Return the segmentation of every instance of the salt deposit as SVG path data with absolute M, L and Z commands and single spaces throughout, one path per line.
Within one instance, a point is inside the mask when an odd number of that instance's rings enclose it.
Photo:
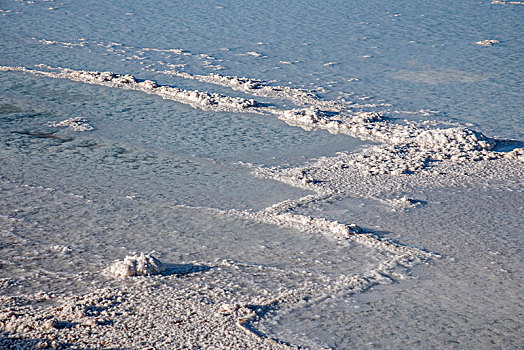
M 227 96 L 208 92 L 183 90 L 175 87 L 161 86 L 150 80 L 138 81 L 129 74 L 123 75 L 107 72 L 78 71 L 65 68 L 56 68 L 46 67 L 52 71 L 43 71 L 20 67 L 0 66 L 0 71 L 20 71 L 55 78 L 63 78 L 87 83 L 140 91 L 170 99 L 205 110 L 247 112 L 261 114 L 272 114 L 291 125 L 300 126 L 306 129 L 325 129 L 335 133 L 346 133 L 352 136 L 396 144 L 393 148 L 381 148 L 378 155 L 379 159 L 370 156 L 370 160 L 376 160 L 375 165 L 371 165 L 372 169 L 380 166 L 382 170 L 371 170 L 379 173 L 404 170 L 414 171 L 423 167 L 422 163 L 430 159 L 439 159 L 450 158 L 454 159 L 473 158 L 490 159 L 498 155 L 487 153 L 495 143 L 479 133 L 466 129 L 444 129 L 424 130 L 412 125 L 401 125 L 390 123 L 376 113 L 362 112 L 341 112 L 331 117 L 321 109 L 327 105 L 323 101 L 306 92 L 308 104 L 315 104 L 314 106 L 289 110 L 283 110 L 273 107 L 265 107 L 254 100 Z M 247 85 L 246 91 L 254 89 L 254 81 L 213 75 L 212 80 L 219 81 L 236 82 L 230 85 Z M 411 163 L 414 157 L 415 164 L 402 164 L 395 161 L 400 157 Z M 406 153 L 422 154 L 426 156 L 405 157 Z M 296 94 L 296 89 L 289 89 L 288 93 Z M 396 163 L 394 170 L 388 163 Z M 389 160 L 384 157 L 389 152 Z M 274 87 L 265 90 L 274 91 Z
M 90 131 L 94 130 L 94 129 L 84 117 L 73 117 L 75 118 L 70 118 L 60 122 L 49 122 L 47 125 L 51 127 L 68 127 L 77 132 Z
M 524 2 L 520 1 L 512 1 L 498 0 L 494 0 L 490 3 L 495 4 L 524 4 Z
M 327 103 L 328 101 L 321 101 L 313 91 L 285 86 L 272 86 L 260 80 L 234 76 L 225 76 L 220 74 L 200 75 L 192 75 L 188 73 L 181 72 L 170 70 L 172 71 L 163 71 L 164 74 L 173 75 L 187 79 L 191 79 L 232 88 L 234 90 L 245 92 L 255 96 L 272 97 L 270 98 L 286 99 L 299 104 Z M 334 100 L 329 102 L 333 104 Z
M 414 124 L 396 124 L 390 122 L 379 114 L 372 112 L 351 111 L 336 101 L 323 101 L 310 91 L 291 88 L 271 87 L 257 80 L 212 74 L 208 76 L 194 76 L 181 73 L 176 75 L 183 77 L 230 87 L 254 94 L 276 98 L 284 98 L 310 106 L 286 110 L 273 107 L 267 107 L 252 99 L 247 99 L 206 92 L 183 90 L 175 87 L 161 86 L 150 80 L 138 81 L 129 74 L 123 75 L 107 72 L 78 71 L 65 68 L 44 67 L 52 71 L 42 71 L 21 67 L 0 66 L 1 71 L 19 71 L 56 78 L 63 78 L 87 83 L 140 91 L 170 99 L 205 110 L 243 112 L 274 115 L 288 124 L 294 126 L 299 126 L 307 130 L 324 129 L 334 133 L 343 133 L 351 136 L 381 142 L 385 144 L 366 149 L 359 155 L 340 155 L 335 163 L 351 165 L 364 169 L 373 174 L 400 174 L 411 173 L 426 169 L 429 162 L 447 159 L 458 161 L 501 158 L 503 154 L 491 151 L 497 142 L 480 133 L 466 128 L 426 129 Z M 329 115 L 328 111 L 339 111 Z
M 258 52 L 252 51 L 249 52 L 245 54 L 247 55 L 257 57 L 261 57 L 264 55 Z
M 77 43 L 65 42 L 61 41 L 57 41 L 51 40 L 42 39 L 38 41 L 46 45 L 62 45 L 67 47 L 82 46 L 86 46 L 87 43 L 86 40 L 78 40 L 81 42 Z
M 476 44 L 486 46 L 492 46 L 492 45 L 500 43 L 498 40 L 494 40 L 493 39 L 489 40 L 485 40 L 477 41 Z
M 515 149 L 509 152 L 505 155 L 505 158 L 516 160 L 518 160 L 522 162 L 524 162 L 524 148 L 515 148 Z
M 123 277 L 123 278 L 135 276 L 148 276 L 162 273 L 165 268 L 161 262 L 152 255 L 142 253 L 137 256 L 128 256 L 122 261 L 115 261 L 107 270 L 108 273 L 117 277 Z
M 53 71 L 43 71 L 35 70 L 24 67 L 14 67 L 0 66 L 0 71 L 20 71 L 53 78 L 69 79 L 86 83 L 139 91 L 160 96 L 164 98 L 191 105 L 191 106 L 205 110 L 224 111 L 239 111 L 248 110 L 252 107 L 256 107 L 257 103 L 253 100 L 249 100 L 238 97 L 231 97 L 218 94 L 199 91 L 195 90 L 191 91 L 167 86 L 159 86 L 157 83 L 150 80 L 138 81 L 132 76 L 128 74 L 124 75 L 115 74 L 111 72 L 99 72 L 72 70 L 65 68 L 59 68 L 45 67 Z

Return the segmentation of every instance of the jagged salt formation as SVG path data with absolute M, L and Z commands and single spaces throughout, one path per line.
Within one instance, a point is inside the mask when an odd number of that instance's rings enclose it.
M 312 104 L 318 102 L 318 96 L 312 91 L 308 90 L 282 86 L 271 86 L 260 80 L 234 76 L 227 76 L 216 73 L 207 75 L 193 75 L 188 73 L 175 71 L 164 71 L 161 73 L 178 76 L 183 78 L 196 80 L 207 83 L 228 87 L 234 90 L 240 91 L 251 94 L 255 96 L 259 96 L 283 99 L 302 104 Z
M 205 75 L 195 75 L 174 70 L 163 70 L 161 73 L 199 81 L 207 83 L 231 88 L 233 90 L 240 91 L 255 96 L 266 97 L 290 101 L 297 105 L 306 106 L 313 106 L 328 111 L 339 112 L 349 107 L 354 108 L 371 107 L 377 105 L 362 105 L 347 101 L 322 100 L 313 90 L 275 85 L 271 85 L 261 80 L 235 76 L 227 76 L 216 73 Z
M 54 78 L 60 78 L 92 84 L 145 92 L 146 93 L 160 96 L 163 98 L 172 100 L 205 110 L 238 112 L 247 111 L 258 105 L 255 100 L 228 96 L 196 90 L 186 90 L 175 87 L 167 86 L 159 86 L 156 82 L 149 80 L 139 81 L 133 76 L 128 74 L 121 75 L 110 72 L 104 72 L 77 70 L 47 67 L 46 68 L 54 71 L 43 71 L 31 69 L 24 67 L 18 67 L 0 66 L 0 71 L 19 71 Z
M 316 129 L 324 129 L 334 133 L 342 133 L 362 139 L 366 139 L 382 143 L 381 145 L 368 148 L 356 155 L 340 155 L 337 160 L 333 159 L 333 165 L 342 167 L 355 166 L 367 170 L 372 174 L 406 174 L 415 172 L 425 168 L 429 162 L 446 159 L 459 160 L 486 160 L 503 157 L 501 153 L 491 152 L 497 142 L 478 132 L 464 127 L 457 127 L 445 129 L 424 129 L 411 124 L 396 124 L 389 121 L 378 113 L 370 112 L 342 113 L 331 116 L 317 107 L 308 108 L 280 111 L 277 117 L 289 124 L 311 130 Z
M 505 156 L 506 159 L 517 160 L 521 162 L 524 162 L 524 148 L 515 148 L 515 149 L 507 153 Z
M 329 194 L 323 193 L 322 194 L 306 196 L 296 200 L 290 200 L 279 203 L 259 211 L 245 211 L 231 210 L 222 212 L 227 215 L 236 216 L 259 222 L 267 223 L 293 229 L 310 234 L 321 234 L 342 241 L 340 242 L 349 241 L 396 255 L 408 255 L 415 259 L 427 259 L 438 256 L 436 254 L 423 251 L 418 249 L 400 245 L 385 239 L 381 239 L 370 233 L 365 232 L 362 228 L 355 224 L 346 224 L 335 220 L 331 220 L 321 217 L 314 217 L 297 213 L 295 209 L 315 203 L 321 202 L 333 197 L 335 190 Z
M 138 256 L 128 256 L 122 261 L 115 261 L 112 265 L 107 268 L 107 273 L 114 276 L 125 278 L 135 276 L 146 276 L 159 274 L 163 272 L 165 268 L 162 262 L 161 262 L 152 255 L 142 253 Z

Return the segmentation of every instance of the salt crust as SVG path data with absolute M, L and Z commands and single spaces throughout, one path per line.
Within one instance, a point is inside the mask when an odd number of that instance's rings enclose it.
M 407 253 L 390 255 L 382 262 L 366 273 L 334 278 L 318 275 L 319 281 L 312 280 L 295 289 L 280 289 L 269 294 L 263 290 L 258 291 L 258 297 L 245 298 L 244 293 L 234 293 L 236 281 L 230 282 L 234 275 L 242 275 L 241 280 L 273 268 L 262 266 L 253 266 L 225 260 L 218 264 L 215 270 L 186 280 L 186 284 L 176 280 L 176 276 L 159 276 L 136 280 L 137 283 L 127 284 L 116 289 L 103 289 L 78 297 L 64 297 L 42 293 L 30 296 L 0 298 L 0 329 L 16 335 L 16 338 L 4 338 L 0 340 L 0 345 L 7 345 L 14 349 L 33 348 L 78 348 L 135 347 L 138 342 L 156 348 L 167 348 L 180 347 L 184 344 L 206 348 L 229 349 L 255 348 L 260 349 L 292 349 L 297 347 L 290 344 L 283 344 L 277 340 L 258 336 L 249 331 L 251 323 L 257 320 L 269 309 L 278 308 L 280 312 L 288 312 L 295 308 L 314 304 L 338 293 L 359 293 L 377 284 L 388 283 L 405 277 L 395 272 L 398 266 L 411 266 L 422 261 Z M 294 278 L 292 271 L 282 270 L 290 278 Z M 38 304 L 48 305 L 50 301 L 54 307 L 43 307 Z M 24 341 L 20 338 L 35 339 Z
M 148 276 L 162 273 L 165 269 L 164 264 L 150 254 L 141 253 L 140 255 L 128 256 L 122 261 L 115 261 L 112 265 L 108 267 L 107 272 L 111 275 L 125 278 L 135 276 Z
M 240 325 L 255 312 L 245 303 L 237 300 L 226 292 L 218 293 L 197 282 L 190 286 L 178 286 L 175 290 L 160 281 L 156 284 L 144 282 L 120 288 L 124 290 L 103 289 L 78 297 L 60 297 L 43 293 L 20 297 L 0 297 L 0 329 L 17 336 L 0 338 L 0 349 L 35 349 L 46 348 L 69 349 L 100 349 L 104 348 L 155 349 L 195 348 L 216 349 L 294 349 L 294 346 L 286 346 L 270 339 L 257 337 Z M 221 302 L 216 306 L 205 301 L 212 299 L 229 299 L 230 303 Z M 53 303 L 54 307 L 43 308 L 39 305 Z
M 68 127 L 78 132 L 91 131 L 95 129 L 88 123 L 87 119 L 86 119 L 82 117 L 75 117 L 59 122 L 49 122 L 47 125 L 51 127 Z

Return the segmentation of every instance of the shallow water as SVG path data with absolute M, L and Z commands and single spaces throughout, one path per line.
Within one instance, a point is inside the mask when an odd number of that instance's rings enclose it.
M 160 1 L 131 4 L 126 2 L 8 1 L 0 3 L 0 65 L 49 72 L 59 67 L 75 70 L 108 71 L 183 89 L 204 91 L 257 100 L 259 110 L 213 110 L 164 99 L 148 90 L 132 91 L 127 87 L 47 77 L 27 71 L 0 71 L 0 286 L 2 295 L 23 295 L 40 291 L 77 294 L 118 283 L 101 272 L 115 260 L 136 252 L 153 252 L 167 264 L 238 269 L 223 285 L 249 298 L 261 295 L 281 300 L 282 307 L 273 309 L 250 325 L 252 331 L 288 343 L 318 348 L 430 346 L 441 347 L 513 347 L 519 340 L 517 323 L 522 320 L 518 253 L 522 245 L 522 184 L 518 180 L 520 163 L 484 174 L 467 168 L 444 170 L 437 176 L 409 180 L 355 175 L 353 190 L 348 184 L 344 195 L 308 202 L 305 197 L 323 189 L 323 180 L 308 180 L 308 161 L 340 152 L 358 153 L 374 144 L 365 133 L 356 138 L 335 131 L 317 130 L 318 122 L 294 128 L 281 114 L 294 107 L 323 106 L 322 101 L 342 103 L 342 113 L 379 112 L 392 124 L 407 119 L 423 125 L 466 125 L 491 137 L 516 139 L 504 152 L 521 146 L 524 133 L 522 86 L 522 6 L 478 1 L 421 3 L 410 1 L 333 1 L 329 5 L 298 2 L 247 4 L 243 2 Z M 353 241 L 315 233 L 270 215 L 263 220 L 255 215 L 278 203 L 288 203 L 290 213 L 358 225 L 381 240 L 389 239 L 414 251 L 421 249 L 444 257 L 426 264 L 388 269 L 390 284 L 371 283 L 361 294 L 344 284 L 343 277 L 362 276 L 400 254 Z M 262 80 L 263 86 L 280 87 L 267 95 L 201 79 L 211 73 Z M 94 130 L 82 132 L 49 124 L 82 116 Z M 284 290 L 298 290 L 309 301 L 304 306 L 280 297 Z M 279 95 L 287 87 L 313 90 L 314 102 L 297 99 L 298 90 Z M 299 183 L 283 171 L 306 164 Z M 406 195 L 416 204 L 404 208 L 393 203 Z M 492 325 L 477 340 L 471 336 L 486 324 Z M 488 38 L 500 41 L 490 47 L 475 43 Z M 488 316 L 475 301 L 491 304 Z M 191 287 L 191 277 L 179 282 Z M 273 112 L 261 115 L 262 106 Z M 511 316 L 510 304 L 519 311 Z
M 468 1 L 457 4 L 450 1 L 420 5 L 413 2 L 357 2 L 335 2 L 328 6 L 295 2 L 283 4 L 253 4 L 246 6 L 241 2 L 216 3 L 194 2 L 130 5 L 121 1 L 87 4 L 36 1 L 32 3 L 8 1 L 2 7 L 11 13 L 2 13 L 3 64 L 28 66 L 41 63 L 78 69 L 107 70 L 131 74 L 140 73 L 143 67 L 158 62 L 159 52 L 143 51 L 136 60 L 128 48 L 182 49 L 194 55 L 208 54 L 212 59 L 167 53 L 164 63 L 189 64 L 187 71 L 198 73 L 214 70 L 210 65 L 220 65 L 224 74 L 293 82 L 294 86 L 323 87 L 331 97 L 343 92 L 392 103 L 397 110 L 438 110 L 442 118 L 474 123 L 482 131 L 502 137 L 522 138 L 522 92 L 520 63 L 522 59 L 521 6 L 492 4 L 488 1 Z M 43 45 L 38 39 L 78 44 L 80 39 L 104 44 L 117 43 L 110 53 L 95 45 L 64 47 L 57 45 Z M 474 43 L 488 39 L 498 39 L 501 43 L 488 48 Z M 261 58 L 245 54 L 249 52 L 262 53 Z M 17 24 L 18 31 L 11 30 L 12 24 Z M 33 20 L 45 17 L 45 21 Z

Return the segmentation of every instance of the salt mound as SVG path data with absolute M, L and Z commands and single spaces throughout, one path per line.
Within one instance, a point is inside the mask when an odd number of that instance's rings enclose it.
M 485 150 L 491 150 L 495 145 L 494 140 L 488 138 L 481 133 L 465 128 L 452 128 L 448 129 L 444 129 L 426 130 L 419 134 L 416 138 L 418 144 L 424 148 L 438 151 L 449 150 L 453 149 L 462 151 Z
M 524 148 L 517 148 L 509 152 L 505 155 L 505 158 L 515 160 L 519 160 L 524 162 Z
M 297 109 L 287 110 L 282 113 L 281 119 L 289 121 L 307 124 L 314 124 L 318 123 L 323 119 L 327 119 L 327 115 L 319 109 L 314 107 L 303 109 Z
M 117 277 L 144 276 L 154 275 L 162 273 L 165 269 L 164 264 L 150 254 L 146 255 L 142 252 L 139 256 L 128 256 L 122 261 L 115 261 L 107 270 L 108 273 Z

